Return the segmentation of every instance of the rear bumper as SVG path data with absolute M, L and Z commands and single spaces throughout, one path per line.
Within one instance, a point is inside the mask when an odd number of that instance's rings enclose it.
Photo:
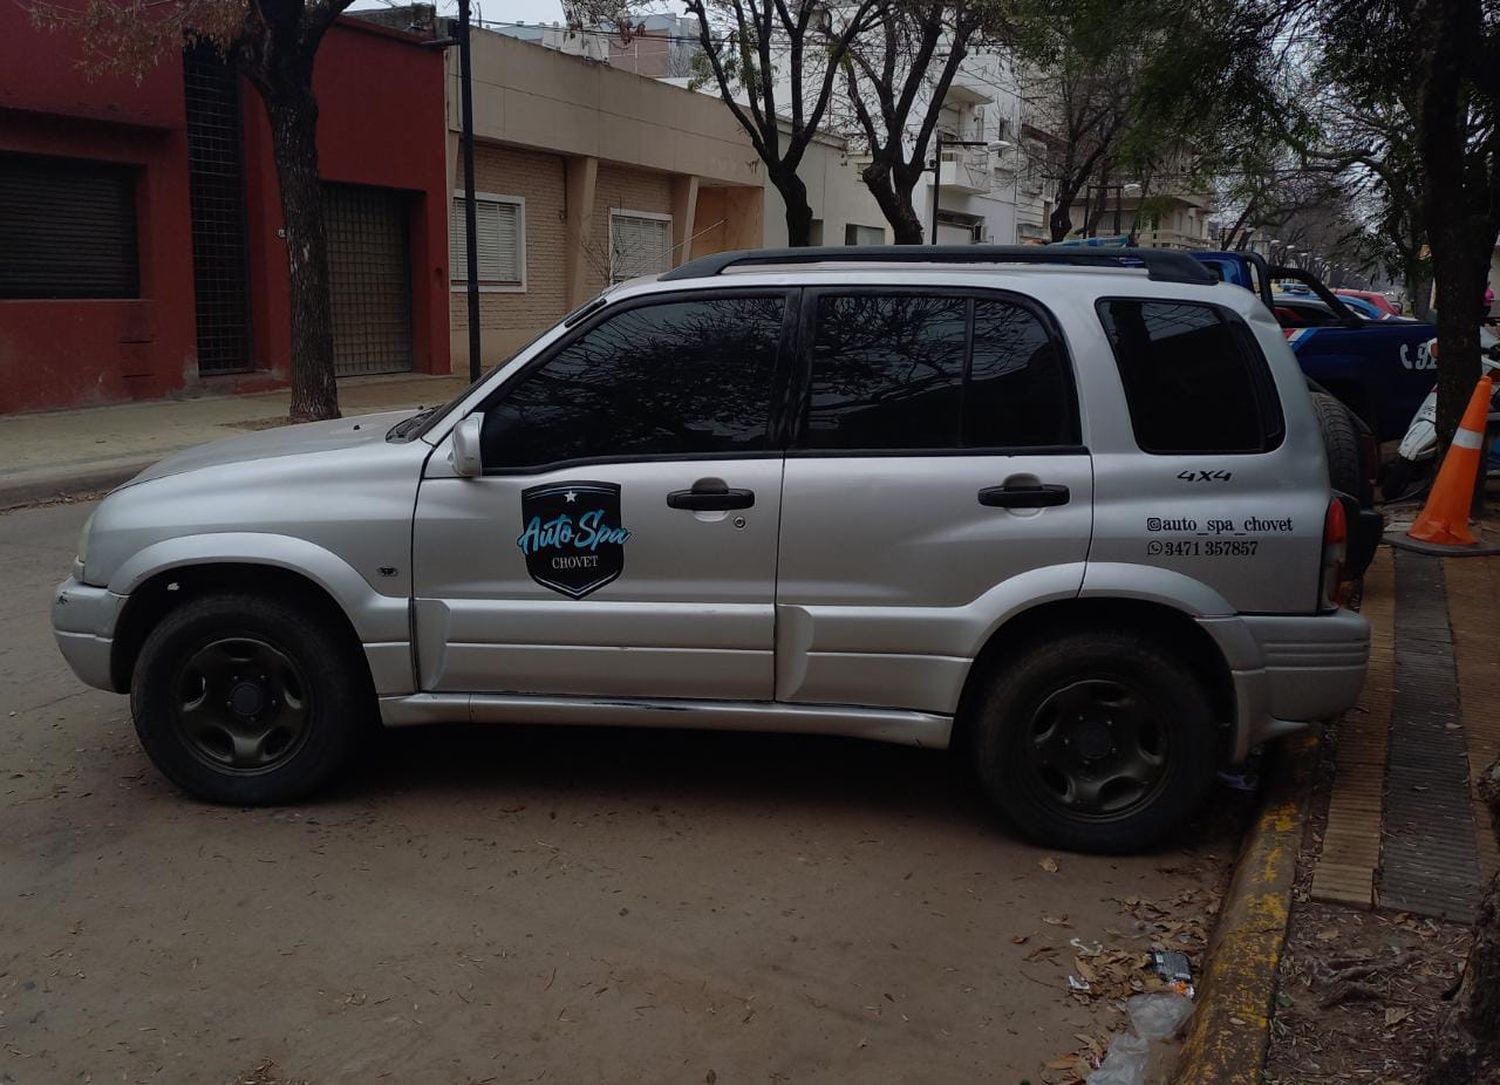
M 1253 747 L 1273 737 L 1299 730 L 1311 722 L 1335 717 L 1355 704 L 1363 684 L 1369 652 L 1369 622 L 1354 612 L 1340 610 L 1326 614 L 1302 616 L 1246 616 L 1200 620 L 1200 624 L 1216 639 L 1230 666 L 1236 701 L 1236 716 L 1232 748 L 1233 761 L 1242 760 Z
M 112 637 L 117 616 L 124 598 L 105 589 L 82 583 L 73 575 L 55 589 L 51 612 L 54 636 L 65 659 L 76 675 L 89 686 L 116 692 L 111 679 Z

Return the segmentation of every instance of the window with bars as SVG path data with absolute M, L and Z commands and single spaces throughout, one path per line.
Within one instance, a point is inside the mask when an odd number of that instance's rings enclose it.
M 476 263 L 481 290 L 525 290 L 525 245 L 524 200 L 520 197 L 475 193 L 476 224 Z M 455 290 L 467 286 L 469 275 L 465 239 L 465 201 L 461 193 L 453 197 L 450 218 L 450 283 Z
M 617 283 L 640 276 L 658 274 L 669 270 L 672 265 L 672 216 L 613 209 L 610 214 L 610 283 Z

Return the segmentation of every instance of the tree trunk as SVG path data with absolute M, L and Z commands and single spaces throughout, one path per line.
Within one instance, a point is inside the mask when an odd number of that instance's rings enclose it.
M 785 219 L 788 237 L 788 245 L 794 247 L 804 247 L 812 245 L 812 232 L 813 214 L 809 203 L 805 184 L 795 170 L 770 174 L 772 182 L 782 197 L 785 207 Z
M 1426 271 L 1424 262 L 1417 256 L 1413 255 L 1403 261 L 1403 280 L 1402 284 L 1407 296 L 1407 306 L 1406 315 L 1425 321 L 1429 319 L 1431 307 L 1429 294 L 1431 287 L 1431 280 Z
M 924 226 L 915 209 L 912 197 L 920 171 L 912 171 L 910 177 L 897 177 L 889 165 L 876 160 L 864 168 L 861 178 L 892 229 L 895 245 L 921 245 L 924 240 Z
M 291 419 L 298 422 L 340 417 L 335 379 L 328 248 L 316 144 L 317 104 L 310 88 L 294 86 L 262 92 L 270 124 L 282 206 L 290 288 L 291 318 Z
M 1457 235 L 1464 227 L 1460 218 L 1459 230 L 1432 231 L 1433 268 L 1436 284 L 1437 327 L 1440 346 L 1437 370 L 1438 382 L 1438 435 L 1444 446 L 1451 440 L 1481 372 L 1479 335 L 1488 260 L 1475 260 L 1468 250 L 1475 248 L 1472 241 Z M 1455 235 L 1438 240 L 1443 232 Z
M 1072 222 L 1070 217 L 1069 210 L 1072 201 L 1070 196 L 1066 200 L 1059 194 L 1057 204 L 1049 217 L 1050 240 L 1056 242 L 1065 240 L 1072 228 Z
M 1425 1080 L 1428 1085 L 1494 1085 L 1500 1081 L 1500 874 L 1490 881 L 1474 925 L 1474 938 L 1464 969 L 1460 987 L 1438 1027 L 1433 1057 L 1429 1062 Z M 1485 771 L 1480 788 L 1490 810 L 1492 830 L 1500 837 L 1500 759 Z

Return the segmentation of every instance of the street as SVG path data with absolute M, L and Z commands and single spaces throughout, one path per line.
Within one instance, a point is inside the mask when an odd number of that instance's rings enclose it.
M 1069 939 L 1141 952 L 1169 930 L 1211 930 L 1211 914 L 1187 923 L 1143 923 L 1140 902 L 1200 902 L 1220 890 L 1238 841 L 1226 799 L 1172 850 L 1125 859 L 1045 854 L 994 821 L 948 757 L 916 750 L 810 737 L 559 729 L 439 729 L 387 735 L 326 800 L 290 809 L 227 809 L 194 804 L 167 785 L 136 746 L 125 699 L 82 687 L 55 650 L 47 620 L 51 587 L 64 575 L 90 505 L 75 503 L 0 514 L 0 894 L 0 1082 L 243 1080 L 271 1061 L 254 1080 L 359 1081 L 1018 1081 L 1120 1023 L 1106 1002 L 1067 993 L 1077 951 Z

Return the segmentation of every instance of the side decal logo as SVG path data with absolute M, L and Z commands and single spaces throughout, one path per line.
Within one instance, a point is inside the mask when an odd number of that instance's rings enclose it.
M 624 545 L 631 533 L 621 525 L 619 484 L 594 481 L 548 483 L 524 490 L 521 499 L 522 532 L 515 540 L 526 560 L 528 573 L 538 584 L 571 598 L 581 599 L 621 576 L 624 565 Z

